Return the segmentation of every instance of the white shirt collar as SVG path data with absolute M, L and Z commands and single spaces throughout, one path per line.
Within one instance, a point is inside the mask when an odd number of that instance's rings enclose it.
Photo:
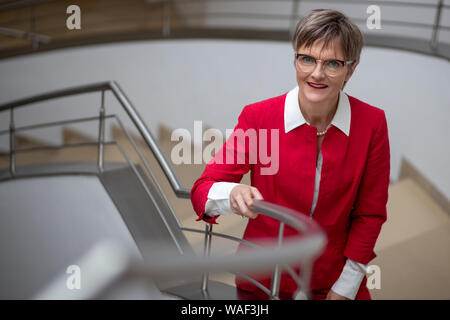
M 298 92 L 299 88 L 297 87 L 288 92 L 286 96 L 284 110 L 285 132 L 286 133 L 307 122 L 304 118 L 300 110 L 298 98 Z M 349 100 L 347 95 L 342 91 L 340 91 L 338 104 L 336 112 L 332 120 L 330 125 L 333 125 L 339 129 L 348 136 L 350 131 L 351 113 L 351 109 Z

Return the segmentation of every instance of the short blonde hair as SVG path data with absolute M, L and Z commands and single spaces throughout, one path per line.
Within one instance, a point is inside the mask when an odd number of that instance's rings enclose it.
M 342 48 L 346 61 L 353 60 L 359 61 L 361 52 L 363 45 L 363 37 L 360 29 L 343 14 L 339 11 L 328 9 L 315 9 L 299 21 L 297 25 L 294 33 L 292 42 L 294 50 L 297 51 L 302 45 L 309 49 L 315 41 L 324 42 L 323 48 L 327 48 L 337 39 Z

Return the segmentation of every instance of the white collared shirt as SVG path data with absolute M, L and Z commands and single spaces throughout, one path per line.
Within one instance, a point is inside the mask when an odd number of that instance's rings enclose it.
M 348 258 L 340 276 L 331 289 L 338 294 L 351 299 L 355 298 L 361 283 L 366 273 L 367 265 L 360 264 Z M 212 185 L 208 194 L 208 199 L 205 205 L 205 214 L 212 217 L 222 214 L 227 215 L 233 213 L 229 200 L 231 191 L 239 183 L 223 182 L 217 182 Z M 285 133 L 286 133 L 304 124 L 308 124 L 301 112 L 299 104 L 298 93 L 299 88 L 297 87 L 287 93 L 285 101 L 284 112 Z M 338 105 L 334 116 L 329 126 L 335 126 L 348 136 L 350 132 L 351 112 L 350 102 L 347 95 L 342 91 L 340 91 Z M 313 200 L 311 211 L 311 217 L 313 215 L 317 202 L 320 186 L 320 181 L 323 158 L 320 150 L 317 161 Z
M 298 95 L 299 88 L 297 87 L 287 93 L 285 101 L 284 114 L 285 130 L 285 134 L 292 130 L 304 124 L 307 124 L 307 122 L 304 118 L 301 112 L 299 104 Z M 350 132 L 351 116 L 351 109 L 349 100 L 347 95 L 342 91 L 340 91 L 338 105 L 334 116 L 329 126 L 333 125 L 339 129 L 348 136 Z

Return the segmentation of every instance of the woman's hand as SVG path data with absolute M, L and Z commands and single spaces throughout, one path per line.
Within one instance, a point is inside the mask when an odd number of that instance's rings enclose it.
M 327 295 L 326 300 L 351 300 L 346 297 L 342 296 L 338 294 L 332 290 L 330 289 L 329 293 Z
M 238 185 L 231 190 L 230 197 L 230 201 L 231 207 L 234 213 L 253 219 L 257 217 L 258 214 L 248 208 L 253 204 L 253 199 L 263 200 L 262 196 L 258 189 L 254 187 L 246 185 Z

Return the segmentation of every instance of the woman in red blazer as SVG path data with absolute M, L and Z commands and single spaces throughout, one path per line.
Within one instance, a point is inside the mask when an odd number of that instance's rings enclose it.
M 235 213 L 250 218 L 243 239 L 252 240 L 265 237 L 276 237 L 279 225 L 271 218 L 255 213 L 248 209 L 254 199 L 261 199 L 291 208 L 310 216 L 325 230 L 328 240 L 327 248 L 314 263 L 310 287 L 313 299 L 371 299 L 366 284 L 365 267 L 376 256 L 373 250 L 382 225 L 387 220 L 386 209 L 390 171 L 390 155 L 387 124 L 384 111 L 346 94 L 342 90 L 358 64 L 363 43 L 361 31 L 339 11 L 319 9 L 312 12 L 299 21 L 293 39 L 297 87 L 283 95 L 249 105 L 243 109 L 233 133 L 222 148 L 207 165 L 202 175 L 195 183 L 191 191 L 192 204 L 200 219 L 214 223 L 219 214 Z M 280 296 L 290 298 L 297 289 L 295 282 L 287 273 L 281 277 Z M 237 288 L 260 295 L 262 291 L 250 283 L 238 278 Z M 256 153 L 262 146 L 271 151 L 270 162 Z M 251 186 L 239 184 L 241 177 L 251 170 Z M 270 288 L 270 276 L 257 279 Z M 286 227 L 285 236 L 293 235 L 293 230 Z

